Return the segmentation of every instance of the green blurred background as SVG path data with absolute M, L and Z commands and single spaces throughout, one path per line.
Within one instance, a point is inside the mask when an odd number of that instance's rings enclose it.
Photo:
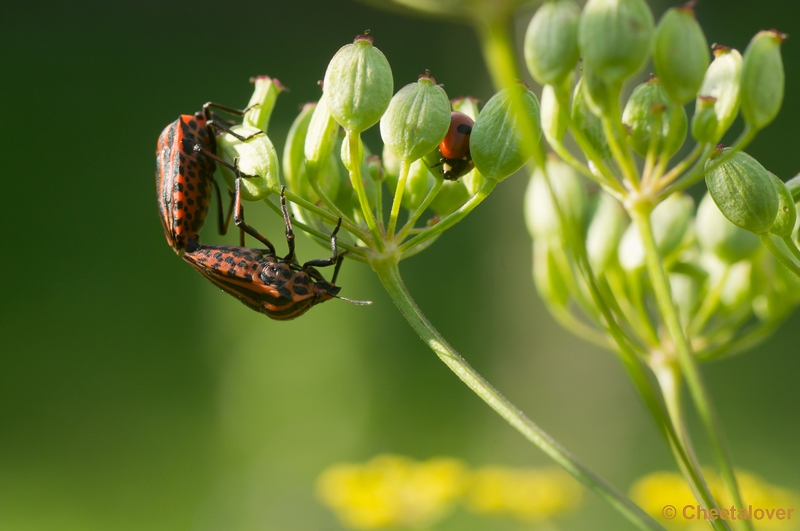
M 314 478 L 328 465 L 390 452 L 422 459 L 441 454 L 463 458 L 472 465 L 544 466 L 550 462 L 465 388 L 412 333 L 366 266 L 347 261 L 340 280 L 344 296 L 375 301 L 370 308 L 331 301 L 295 322 L 279 323 L 255 313 L 206 282 L 168 249 L 157 217 L 153 181 L 155 139 L 166 124 L 212 100 L 234 106 L 246 105 L 256 73 L 278 77 L 292 92 L 280 96 L 270 133 L 278 148 L 301 103 L 316 99 L 327 62 L 337 49 L 368 27 L 392 65 L 397 89 L 428 67 L 451 96 L 469 93 L 485 100 L 493 93 L 471 28 L 388 13 L 349 1 L 104 2 L 99 1 L 6 3 L 0 18 L 3 170 L 0 204 L 4 258 L 0 263 L 0 530 L 338 530 L 334 516 L 314 499 Z M 505 182 L 478 210 L 428 250 L 402 264 L 407 283 L 428 316 L 475 367 L 568 448 L 623 490 L 647 471 L 674 468 L 668 453 L 613 356 L 589 346 L 561 330 L 543 309 L 530 280 L 530 241 L 524 229 L 520 201 L 527 180 L 521 175 Z M 751 353 L 705 368 L 738 465 L 781 485 L 800 489 L 798 316 L 794 316 L 772 339 Z M 697 12 L 709 40 L 743 49 L 755 31 L 773 27 L 800 36 L 800 6 L 791 0 L 745 1 L 703 0 Z M 782 114 L 748 150 L 784 180 L 799 170 L 796 127 L 800 120 L 800 55 L 794 39 L 784 45 L 788 89 Z M 629 525 L 589 493 L 584 509 L 558 523 L 565 530 L 621 530 Z M 520 530 L 513 520 L 481 518 L 458 512 L 437 530 Z M 248 220 L 279 241 L 281 223 L 264 208 L 249 208 Z M 326 251 L 301 236 L 300 257 L 324 256 Z M 375 150 L 379 139 L 373 130 L 365 139 Z M 667 5 L 650 3 L 658 17 Z M 705 446 L 699 445 L 701 459 L 710 464 Z M 213 226 L 203 236 L 214 241 Z

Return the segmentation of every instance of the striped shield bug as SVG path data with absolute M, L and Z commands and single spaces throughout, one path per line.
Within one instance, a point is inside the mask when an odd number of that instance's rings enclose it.
M 242 246 L 200 245 L 190 238 L 183 259 L 214 284 L 252 309 L 276 320 L 291 320 L 303 314 L 315 305 L 336 298 L 357 304 L 372 304 L 367 301 L 353 301 L 337 296 L 341 288 L 335 284 L 345 253 L 338 253 L 337 234 L 341 224 L 341 217 L 330 238 L 332 254 L 331 258 L 312 260 L 299 265 L 295 253 L 294 235 L 285 200 L 284 187 L 281 191 L 280 201 L 285 224 L 289 253 L 282 258 L 277 257 L 275 248 L 271 242 L 252 227 L 245 223 L 241 203 L 241 177 L 237 177 L 234 205 L 234 219 L 237 226 L 263 244 L 266 249 L 254 249 Z M 332 280 L 328 283 L 316 268 L 335 265 Z
M 204 105 L 202 110 L 192 115 L 181 115 L 177 120 L 166 127 L 158 139 L 156 155 L 156 175 L 157 197 L 160 218 L 168 243 L 178 254 L 185 249 L 189 240 L 199 241 L 199 232 L 203 225 L 210 206 L 210 189 L 212 184 L 216 190 L 220 233 L 225 234 L 230 216 L 224 217 L 219 186 L 214 178 L 216 145 L 214 129 L 230 133 L 244 142 L 256 134 L 246 138 L 233 133 L 216 119 L 210 109 L 215 108 L 234 115 L 243 115 L 248 109 L 238 110 L 210 102 Z

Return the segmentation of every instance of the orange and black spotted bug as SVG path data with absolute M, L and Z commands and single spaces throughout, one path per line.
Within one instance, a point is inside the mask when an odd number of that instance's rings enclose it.
M 192 115 L 183 115 L 164 129 L 158 140 L 156 155 L 156 174 L 157 196 L 160 218 L 168 243 L 178 254 L 185 249 L 189 240 L 199 241 L 199 232 L 203 225 L 210 206 L 210 189 L 212 184 L 216 190 L 220 233 L 224 234 L 227 229 L 227 222 L 223 215 L 222 203 L 219 186 L 213 176 L 219 159 L 215 156 L 216 148 L 215 129 L 228 132 L 243 141 L 249 139 L 233 133 L 212 116 L 211 108 L 216 108 L 235 115 L 243 115 L 247 110 L 238 110 L 210 102 L 203 105 L 203 110 Z
M 236 181 L 234 216 L 237 226 L 265 245 L 267 249 L 253 249 L 242 246 L 200 245 L 190 238 L 183 258 L 211 282 L 252 309 L 276 320 L 289 320 L 300 316 L 316 305 L 336 297 L 357 304 L 372 304 L 365 301 L 353 301 L 337 296 L 341 288 L 335 284 L 345 253 L 338 253 L 337 234 L 341 224 L 341 217 L 331 236 L 332 257 L 324 259 L 311 260 L 300 265 L 295 255 L 294 236 L 282 188 L 281 195 L 281 208 L 284 218 L 289 253 L 282 258 L 277 257 L 275 248 L 271 242 L 244 221 L 241 207 L 240 176 Z M 326 281 L 316 267 L 335 266 L 331 282 Z
M 443 174 L 444 179 L 455 180 L 468 173 L 475 167 L 470 156 L 469 145 L 470 137 L 474 123 L 470 117 L 460 112 L 455 111 L 451 113 L 451 122 L 448 130 L 438 149 L 442 157 L 437 165 L 443 166 L 439 171 Z

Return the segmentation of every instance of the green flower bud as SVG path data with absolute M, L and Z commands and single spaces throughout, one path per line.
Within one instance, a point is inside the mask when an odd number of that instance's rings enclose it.
M 328 99 L 328 105 L 331 113 L 338 123 L 349 133 L 360 133 L 378 122 L 388 106 L 393 94 L 393 80 L 390 65 L 382 52 L 373 46 L 373 39 L 366 34 L 357 36 L 353 44 L 346 45 L 337 52 L 329 64 L 324 78 L 323 89 Z
M 461 180 L 455 181 L 444 180 L 442 186 L 430 205 L 431 210 L 443 217 L 448 215 L 464 205 L 469 199 L 471 195 L 464 183 Z
M 610 84 L 617 85 L 641 69 L 649 57 L 654 26 L 654 21 L 652 13 L 644 0 L 589 0 L 586 4 L 580 19 L 578 39 L 584 62 L 602 79 Z
M 289 91 L 277 79 L 266 76 L 259 76 L 251 79 L 255 86 L 253 94 L 247 106 L 252 108 L 243 116 L 243 125 L 250 126 L 261 130 L 267 133 L 270 118 L 278 95 L 282 92 Z
M 509 90 L 518 91 L 525 112 L 534 123 L 537 131 L 537 142 L 541 134 L 539 104 L 536 96 L 525 86 L 520 84 L 510 89 L 504 89 L 494 95 L 486 104 L 475 122 L 470 138 L 470 153 L 475 166 L 485 177 L 501 181 L 519 170 L 532 154 L 525 153 L 521 142 L 516 109 L 512 109 L 512 101 Z
M 408 210 L 415 210 L 423 201 L 428 192 L 432 187 L 435 181 L 435 177 L 429 170 L 424 161 L 418 159 L 410 165 L 401 203 L 402 207 Z M 393 195 L 397 187 L 398 178 L 387 174 L 386 182 Z
M 782 181 L 774 174 L 770 173 L 777 192 L 779 201 L 777 215 L 774 223 L 770 229 L 770 232 L 779 236 L 789 236 L 793 233 L 797 219 L 797 209 L 791 193 Z
M 762 246 L 757 236 L 734 225 L 721 212 L 708 192 L 701 201 L 697 211 L 696 222 L 696 231 L 698 242 L 703 250 L 713 253 L 718 259 L 727 264 L 733 264 L 751 256 Z
M 583 132 L 588 141 L 597 153 L 604 159 L 610 156 L 610 150 L 604 135 L 601 119 L 590 109 L 589 100 L 584 77 L 578 83 L 575 88 L 572 107 L 572 119 L 575 126 Z
M 735 153 L 706 173 L 706 181 L 709 192 L 722 213 L 733 223 L 739 227 L 757 234 L 765 233 L 771 228 L 777 215 L 779 202 L 777 190 L 769 174 L 758 161 L 747 154 L 740 151 Z M 707 169 L 714 162 L 713 158 L 706 162 Z M 723 152 L 729 151 L 727 147 Z
M 565 136 L 569 120 L 568 111 L 559 102 L 555 90 L 552 85 L 545 85 L 542 90 L 541 109 L 542 130 L 547 141 L 551 144 L 560 144 Z
M 559 216 L 552 202 L 552 197 L 542 169 L 537 167 L 532 176 L 525 197 L 525 216 L 528 229 L 533 238 L 560 238 L 562 234 Z M 549 179 L 560 207 L 569 224 L 583 230 L 587 199 L 583 181 L 571 167 L 559 159 L 550 157 L 547 161 L 547 170 Z
M 470 117 L 474 121 L 476 120 L 479 113 L 479 108 L 478 108 L 480 101 L 476 98 L 469 96 L 462 96 L 449 100 L 453 111 L 460 112 Z
M 551 242 L 545 239 L 535 239 L 534 244 L 533 276 L 537 291 L 543 299 L 549 303 L 559 307 L 565 306 L 569 299 L 569 292 L 564 274 L 566 273 L 554 253 L 563 252 L 556 241 Z
M 635 88 L 623 111 L 622 122 L 630 129 L 629 143 L 635 152 L 644 158 L 647 154 L 652 141 L 658 154 L 667 158 L 672 157 L 678 150 L 684 141 L 687 129 L 687 118 L 683 106 L 675 103 L 671 100 L 657 78 L 653 78 Z
M 731 126 L 739 111 L 740 99 L 740 84 L 743 60 L 741 55 L 737 50 L 714 44 L 714 59 L 706 72 L 699 94 L 697 107 L 701 107 L 700 97 L 704 96 L 716 98 L 714 108 L 718 122 L 717 130 L 711 143 L 718 142 Z
M 697 1 L 693 0 L 684 5 L 666 10 L 656 29 L 654 46 L 653 63 L 657 74 L 664 88 L 674 101 L 683 104 L 695 98 L 703 82 L 704 76 L 710 62 L 706 38 L 695 17 L 694 6 Z
M 420 76 L 418 82 L 406 85 L 392 98 L 387 110 L 380 119 L 380 130 L 384 144 L 400 159 L 410 162 L 418 159 L 435 149 L 444 138 L 450 125 L 450 102 L 444 90 L 436 84 L 435 79 L 427 73 Z
M 280 170 L 277 152 L 269 138 L 264 134 L 253 137 L 246 141 L 241 141 L 229 133 L 226 133 L 216 139 L 218 156 L 224 160 L 231 161 L 238 159 L 238 167 L 241 173 L 256 177 L 242 179 L 241 193 L 244 200 L 251 201 L 261 200 L 272 193 L 273 188 L 280 186 Z M 239 125 L 231 128 L 233 132 L 243 137 L 247 137 L 256 134 L 262 131 L 251 126 Z M 230 188 L 234 190 L 236 175 L 232 170 L 220 164 L 218 166 L 225 180 Z
M 715 110 L 716 98 L 709 96 L 699 96 L 696 101 L 695 113 L 692 119 L 692 135 L 695 140 L 700 143 L 713 143 L 719 140 L 718 136 L 719 122 Z
M 524 56 L 529 70 L 534 79 L 541 85 L 555 84 L 563 80 L 570 74 L 577 63 L 579 56 L 577 33 L 580 16 L 580 9 L 573 0 L 552 0 L 544 3 L 537 11 L 529 23 L 524 42 Z
M 588 230 L 586 241 L 586 247 L 590 263 L 594 271 L 598 274 L 603 271 L 614 257 L 628 222 L 628 218 L 618 201 L 605 192 L 599 192 L 598 197 L 598 203 Z
M 651 217 L 654 237 L 661 256 L 665 258 L 678 250 L 685 237 L 694 213 L 694 201 L 690 196 L 680 193 L 676 193 L 671 195 L 654 209 Z M 630 271 L 645 266 L 645 253 L 638 227 L 634 225 L 630 225 L 623 236 L 618 253 L 619 261 L 623 268 Z
M 780 51 L 780 47 L 787 36 L 774 30 L 759 32 L 751 41 L 745 51 L 741 82 L 741 108 L 744 119 L 748 124 L 757 129 L 761 129 L 773 121 L 780 109 L 783 100 L 785 79 L 784 69 Z
M 800 202 L 800 175 L 797 175 L 785 183 L 786 187 L 791 193 L 795 203 Z

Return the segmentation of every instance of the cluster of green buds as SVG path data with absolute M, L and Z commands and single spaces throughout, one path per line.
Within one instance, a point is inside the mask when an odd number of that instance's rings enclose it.
M 784 75 L 779 46 L 787 36 L 773 30 L 758 32 L 743 55 L 734 49 L 716 44 L 711 50 L 694 14 L 695 1 L 666 11 L 657 25 L 645 0 L 589 0 L 582 11 L 573 0 L 547 0 L 529 23 L 523 48 L 530 73 L 542 86 L 542 130 L 551 148 L 560 156 L 534 171 L 526 201 L 527 224 L 534 239 L 534 282 L 555 316 L 567 327 L 601 344 L 615 348 L 605 333 L 605 318 L 592 297 L 578 262 L 584 254 L 615 315 L 643 353 L 664 348 L 663 332 L 652 314 L 653 288 L 647 276 L 647 251 L 635 220 L 646 217 L 669 282 L 674 303 L 697 356 L 704 359 L 731 352 L 774 329 L 800 301 L 797 234 L 796 184 L 785 183 L 740 149 L 776 117 L 783 99 Z M 709 191 L 696 212 L 693 200 L 682 191 L 705 177 Z M 745 128 L 731 149 L 717 145 L 741 114 Z M 620 103 L 630 82 L 636 79 L 650 61 L 655 73 L 632 88 L 624 105 Z M 568 131 L 582 151 L 586 162 L 573 155 L 564 145 Z M 684 106 L 694 100 L 694 115 L 690 118 Z M 588 188 L 579 173 L 595 182 Z M 670 162 L 683 152 L 683 160 Z M 575 76 L 580 57 L 580 77 Z

